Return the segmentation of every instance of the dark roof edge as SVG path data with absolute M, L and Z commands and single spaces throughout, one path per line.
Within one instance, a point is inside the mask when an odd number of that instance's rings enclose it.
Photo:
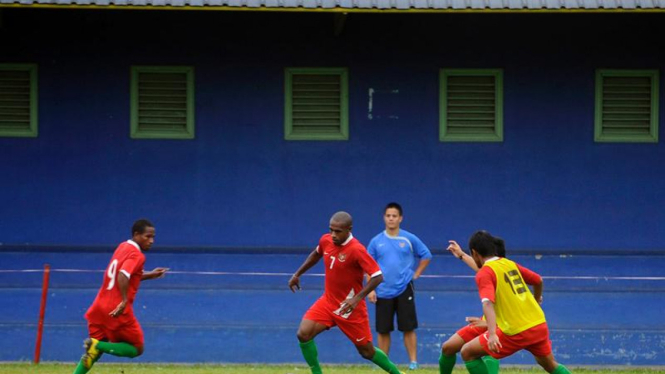
M 127 5 L 69 4 L 52 4 L 34 3 L 28 4 L 17 2 L 0 2 L 0 8 L 24 9 L 28 8 L 37 9 L 59 9 L 64 10 L 71 9 L 94 10 L 150 10 L 173 11 L 212 11 L 255 12 L 337 13 L 347 14 L 351 13 L 408 14 L 440 14 L 444 13 L 453 14 L 505 14 L 509 13 L 532 14 L 543 14 L 562 13 L 566 14 L 615 13 L 665 13 L 665 8 L 535 8 L 469 8 L 459 9 L 453 8 L 431 9 L 416 8 L 402 9 L 391 8 L 387 9 L 371 8 L 344 8 L 340 7 L 330 8 L 282 7 L 254 7 L 199 5 L 184 5 L 180 6 L 168 5 Z

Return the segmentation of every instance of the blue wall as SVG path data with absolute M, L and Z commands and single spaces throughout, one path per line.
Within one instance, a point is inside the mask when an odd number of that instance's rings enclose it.
M 132 220 L 143 215 L 157 224 L 159 244 L 172 246 L 295 247 L 312 246 L 334 211 L 347 209 L 355 218 L 355 234 L 365 242 L 382 229 L 381 210 L 385 203 L 395 199 L 405 205 L 405 227 L 417 233 L 430 246 L 442 248 L 449 237 L 464 241 L 474 229 L 484 228 L 505 237 L 511 248 L 544 251 L 609 250 L 662 251 L 665 194 L 663 144 L 602 144 L 593 142 L 594 72 L 596 68 L 662 68 L 664 40 L 660 35 L 662 15 L 378 15 L 350 14 L 340 37 L 334 37 L 331 14 L 265 14 L 234 12 L 174 12 L 3 10 L 1 62 L 27 62 L 39 64 L 39 138 L 0 138 L 0 242 L 5 244 L 58 245 L 111 245 L 126 235 Z M 346 66 L 350 72 L 350 140 L 345 142 L 296 142 L 283 140 L 283 68 L 291 66 Z M 129 139 L 129 68 L 140 65 L 193 65 L 196 70 L 196 139 L 189 141 Z M 501 143 L 442 143 L 438 141 L 438 71 L 442 68 L 503 68 L 505 81 L 505 140 Z M 373 119 L 368 118 L 368 89 L 375 89 Z
M 143 283 L 133 306 L 145 332 L 147 349 L 138 362 L 284 362 L 303 363 L 295 334 L 302 315 L 323 291 L 322 265 L 314 267 L 301 279 L 303 291 L 293 295 L 287 288 L 288 277 L 306 257 L 307 252 L 288 254 L 163 253 L 157 249 L 147 255 L 146 269 L 158 266 L 170 266 L 172 273 L 163 279 Z M 665 256 L 517 255 L 510 257 L 544 276 L 545 287 L 543 308 L 547 317 L 556 359 L 570 365 L 665 365 L 665 326 L 661 314 L 665 307 L 663 299 Z M 50 263 L 53 269 L 48 297 L 41 360 L 74 362 L 81 356 L 81 343 L 87 332 L 83 314 L 94 298 L 103 277 L 102 267 L 107 263 L 110 252 L 62 252 L 6 252 L 2 257 L 2 269 L 41 269 L 44 263 Z M 441 343 L 464 324 L 464 317 L 480 315 L 481 309 L 470 269 L 451 255 L 445 254 L 435 256 L 425 276 L 416 282 L 420 326 L 418 334 L 419 362 L 437 364 Z M 29 360 L 33 357 L 42 281 L 41 272 L 0 273 L 0 361 Z M 358 363 L 363 362 L 352 345 L 337 328 L 317 336 L 321 362 L 326 363 Z M 401 365 L 408 362 L 399 334 L 394 334 L 391 357 Z M 533 364 L 533 359 L 526 351 L 504 360 L 509 364 Z M 104 361 L 128 361 L 105 356 Z M 80 269 L 88 272 L 68 272 L 63 269 Z M 373 322 L 374 307 L 370 306 L 370 314 Z
M 323 281 L 320 263 L 302 278 L 303 292 L 292 294 L 286 286 L 289 275 L 304 260 L 306 253 L 283 254 L 161 253 L 148 253 L 146 267 L 167 266 L 173 271 L 166 278 L 143 283 L 133 306 L 146 334 L 146 353 L 137 360 L 148 362 L 302 362 L 295 333 L 303 314 L 322 292 Z M 665 326 L 662 322 L 665 256 L 541 256 L 516 255 L 511 258 L 544 275 L 545 289 L 543 308 L 549 324 L 555 356 L 562 362 L 573 365 L 665 365 Z M 94 298 L 103 276 L 102 269 L 111 253 L 10 252 L 2 255 L 4 269 L 41 269 L 45 262 L 53 267 L 48 298 L 41 360 L 54 361 L 75 361 L 79 358 L 81 342 L 87 333 L 83 314 Z M 440 344 L 464 324 L 464 317 L 480 315 L 481 309 L 471 271 L 457 259 L 447 254 L 435 256 L 425 277 L 416 282 L 420 326 L 418 349 L 420 362 L 431 364 L 438 362 Z M 0 273 L 0 340 L 0 361 L 30 360 L 33 356 L 42 280 L 42 273 Z M 352 345 L 336 328 L 317 337 L 321 360 L 325 363 L 363 362 Z M 408 361 L 399 335 L 395 334 L 391 357 L 401 365 Z M 508 364 L 532 364 L 533 360 L 526 351 L 505 360 Z M 68 272 L 62 269 L 80 269 L 88 272 Z M 373 322 L 374 307 L 370 305 L 370 313 Z M 119 361 L 112 357 L 104 361 Z

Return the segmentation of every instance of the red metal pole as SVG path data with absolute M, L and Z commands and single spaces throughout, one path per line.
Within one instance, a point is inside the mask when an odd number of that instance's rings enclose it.
M 50 265 L 45 263 L 44 268 L 43 282 L 42 289 L 42 295 L 40 309 L 40 313 L 39 317 L 35 352 L 34 363 L 37 364 L 40 362 L 40 357 L 43 327 L 47 299 L 48 291 L 48 287 L 50 275 Z

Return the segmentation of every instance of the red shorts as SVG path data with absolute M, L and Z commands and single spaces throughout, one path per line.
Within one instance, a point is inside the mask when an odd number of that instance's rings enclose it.
M 543 357 L 551 354 L 552 350 L 547 323 L 542 323 L 512 336 L 506 335 L 497 327 L 497 335 L 502 346 L 499 353 L 491 352 L 488 346 L 488 334 L 485 333 L 480 336 L 479 341 L 485 352 L 497 359 L 505 358 L 523 349 L 528 351 L 537 357 Z
M 334 308 L 326 301 L 324 297 L 320 297 L 303 316 L 303 319 L 310 320 L 322 324 L 329 328 L 336 326 L 356 345 L 361 346 L 373 341 L 369 323 L 369 319 L 366 306 L 364 303 L 358 305 L 347 318 L 341 316 L 334 313 L 339 307 Z
M 125 322 L 119 325 L 113 327 L 109 327 L 109 323 L 105 323 L 99 319 L 89 318 L 88 315 L 88 324 L 89 336 L 99 340 L 113 342 L 125 342 L 130 344 L 138 349 L 144 347 L 144 334 L 138 320 L 133 316 Z M 108 319 L 113 318 L 109 316 Z
M 488 330 L 486 327 L 477 327 L 471 324 L 469 324 L 458 330 L 456 333 L 458 335 L 465 341 L 463 342 L 468 342 L 479 336 Z

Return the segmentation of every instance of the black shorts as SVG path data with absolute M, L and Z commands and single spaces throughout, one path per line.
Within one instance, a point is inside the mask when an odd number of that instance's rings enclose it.
M 404 292 L 395 298 L 387 299 L 377 298 L 376 307 L 376 331 L 379 333 L 388 333 L 394 330 L 394 317 L 397 313 L 397 320 L 398 330 L 403 332 L 415 330 L 418 326 L 415 303 L 414 289 L 413 282 L 410 282 Z

